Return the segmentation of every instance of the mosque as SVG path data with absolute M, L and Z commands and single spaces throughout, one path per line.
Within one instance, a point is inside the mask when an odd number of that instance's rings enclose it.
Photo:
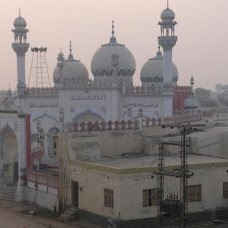
M 134 86 L 134 81 L 136 66 L 136 62 L 132 53 L 125 45 L 118 43 L 115 34 L 114 21 L 112 24 L 112 31 L 110 39 L 108 43 L 102 45 L 95 53 L 91 61 L 91 70 L 94 79 L 92 80 L 85 65 L 73 56 L 71 43 L 68 57 L 64 57 L 64 53 L 60 52 L 57 57 L 57 63 L 53 73 L 54 87 L 44 87 L 41 79 L 41 83 L 36 87 L 31 87 L 26 84 L 25 69 L 25 56 L 30 47 L 27 37 L 28 30 L 26 20 L 20 15 L 15 19 L 13 32 L 14 36 L 14 41 L 11 46 L 16 54 L 17 62 L 17 94 L 15 95 L 9 90 L 7 96 L 4 100 L 2 105 L 4 110 L 14 111 L 30 115 L 31 143 L 33 148 L 37 147 L 37 140 L 42 135 L 40 140 L 45 152 L 45 156 L 48 162 L 58 163 L 55 156 L 56 134 L 69 123 L 95 123 L 122 121 L 137 121 L 139 118 L 144 119 L 150 119 L 156 122 L 168 117 L 172 117 L 175 112 L 183 112 L 184 109 L 193 110 L 197 110 L 198 104 L 192 93 L 193 79 L 190 86 L 177 86 L 178 76 L 178 71 L 172 60 L 172 50 L 175 46 L 178 38 L 175 34 L 175 27 L 177 23 L 175 20 L 175 13 L 168 7 L 162 12 L 159 24 L 162 32 L 158 38 L 159 49 L 155 57 L 149 59 L 144 65 L 141 70 L 140 76 L 142 84 L 141 86 Z M 44 48 L 32 48 L 32 51 L 43 52 Z M 6 120 L 3 125 L 11 126 Z M 12 129 L 18 124 L 14 123 Z M 163 53 L 159 48 L 163 47 Z M 4 169 L 2 164 L 0 169 Z
M 193 94 L 193 77 L 190 86 L 178 86 L 178 70 L 172 59 L 172 49 L 176 46 L 177 38 L 175 31 L 176 22 L 174 12 L 168 7 L 162 11 L 159 24 L 161 33 L 158 39 L 159 47 L 155 57 L 149 59 L 143 66 L 140 73 L 141 86 L 134 86 L 134 80 L 136 68 L 136 62 L 132 53 L 125 45 L 118 42 L 115 33 L 114 21 L 112 25 L 111 37 L 106 44 L 102 44 L 92 57 L 91 66 L 92 80 L 86 67 L 79 59 L 74 59 L 71 42 L 67 58 L 61 51 L 57 57 L 57 63 L 53 73 L 54 87 L 32 87 L 26 85 L 25 70 L 25 56 L 30 47 L 27 37 L 28 30 L 26 20 L 20 15 L 14 20 L 14 41 L 11 46 L 16 54 L 17 64 L 17 91 L 14 95 L 10 89 L 3 101 L 0 113 L 0 171 L 4 184 L 10 185 L 17 184 L 18 200 L 28 199 L 26 192 L 26 186 L 42 191 L 42 186 L 40 190 L 34 173 L 30 172 L 35 166 L 38 170 L 41 164 L 58 169 L 59 164 L 58 149 L 58 136 L 59 132 L 69 133 L 73 131 L 70 126 L 77 130 L 116 129 L 126 124 L 134 124 L 136 129 L 139 121 L 154 125 L 158 124 L 168 118 L 172 118 L 176 113 L 194 112 L 198 109 L 199 105 Z M 45 190 L 50 189 L 52 195 L 58 195 L 56 176 L 53 181 Z M 40 184 L 44 177 L 40 174 L 36 177 L 40 178 Z M 28 181 L 36 183 L 29 186 Z M 37 51 L 45 51 L 38 48 Z M 43 195 L 40 200 L 44 199 Z

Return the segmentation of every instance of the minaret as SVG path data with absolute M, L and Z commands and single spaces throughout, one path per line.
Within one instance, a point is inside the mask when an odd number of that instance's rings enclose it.
M 163 91 L 164 99 L 164 117 L 169 117 L 173 115 L 173 96 L 172 89 L 173 85 L 172 66 L 172 48 L 176 45 L 177 37 L 176 35 L 175 37 L 175 29 L 176 21 L 174 21 L 175 17 L 175 13 L 169 8 L 169 3 L 167 0 L 167 7 L 161 14 L 161 20 L 162 20 L 159 24 L 161 28 L 161 36 L 158 37 L 159 45 L 162 46 L 163 50 L 163 73 L 164 93 Z
M 20 85 L 21 87 L 23 83 L 25 87 L 25 53 L 28 51 L 29 45 L 26 40 L 27 32 L 30 30 L 26 29 L 26 27 L 27 24 L 24 18 L 21 17 L 21 13 L 19 9 L 19 17 L 16 18 L 14 22 L 14 27 L 15 27 L 12 31 L 14 34 L 14 43 L 12 43 L 12 47 L 15 52 L 16 52 L 17 56 L 17 83 L 18 87 Z

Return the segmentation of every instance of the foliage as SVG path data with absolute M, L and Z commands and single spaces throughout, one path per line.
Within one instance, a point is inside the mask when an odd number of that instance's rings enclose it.
M 202 107 L 216 107 L 218 106 L 217 102 L 211 99 L 211 92 L 213 91 L 206 89 L 202 88 L 198 88 L 196 89 L 195 90 L 195 96 L 199 102 Z M 217 87 L 220 88 L 220 86 Z
M 215 90 L 220 93 L 221 92 L 223 92 L 228 91 L 228 84 L 222 85 L 224 84 L 216 84 L 215 86 Z

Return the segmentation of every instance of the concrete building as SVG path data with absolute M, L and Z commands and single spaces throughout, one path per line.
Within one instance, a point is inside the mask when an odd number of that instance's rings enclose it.
M 60 202 L 66 207 L 75 207 L 79 208 L 81 218 L 91 218 L 88 220 L 104 225 L 108 217 L 114 219 L 123 227 L 141 227 L 151 227 L 151 224 L 157 224 L 156 218 L 158 214 L 157 207 L 158 207 L 157 196 L 158 182 L 154 172 L 158 170 L 158 162 L 159 142 L 176 142 L 180 141 L 180 136 L 176 136 L 178 130 L 172 129 L 163 129 L 159 126 L 140 129 L 104 131 L 74 132 L 60 135 L 61 145 L 59 149 L 60 159 L 60 186 L 62 186 L 60 193 Z M 227 211 L 228 202 L 227 192 L 228 181 L 227 168 L 228 162 L 226 142 L 228 129 L 223 127 L 219 128 L 206 128 L 197 132 L 193 132 L 190 136 L 191 147 L 188 151 L 188 168 L 194 175 L 189 178 L 187 194 L 188 204 L 188 215 L 190 223 L 221 218 Z M 166 146 L 165 151 L 165 170 L 170 171 L 176 169 L 180 166 L 180 146 Z M 180 183 L 179 178 L 165 177 L 165 199 L 180 200 Z

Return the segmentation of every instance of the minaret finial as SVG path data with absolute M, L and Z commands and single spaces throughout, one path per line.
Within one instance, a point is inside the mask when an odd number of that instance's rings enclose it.
M 114 21 L 115 20 L 112 20 L 112 37 L 114 37 L 115 32 L 114 28 L 115 30 Z
M 21 9 L 19 7 L 19 18 L 21 15 Z
M 70 50 L 70 56 L 72 53 L 72 43 L 70 39 L 70 47 L 69 52 Z
M 193 89 L 194 83 L 194 79 L 193 75 L 191 75 L 190 82 L 192 92 L 192 94 L 194 90 Z

